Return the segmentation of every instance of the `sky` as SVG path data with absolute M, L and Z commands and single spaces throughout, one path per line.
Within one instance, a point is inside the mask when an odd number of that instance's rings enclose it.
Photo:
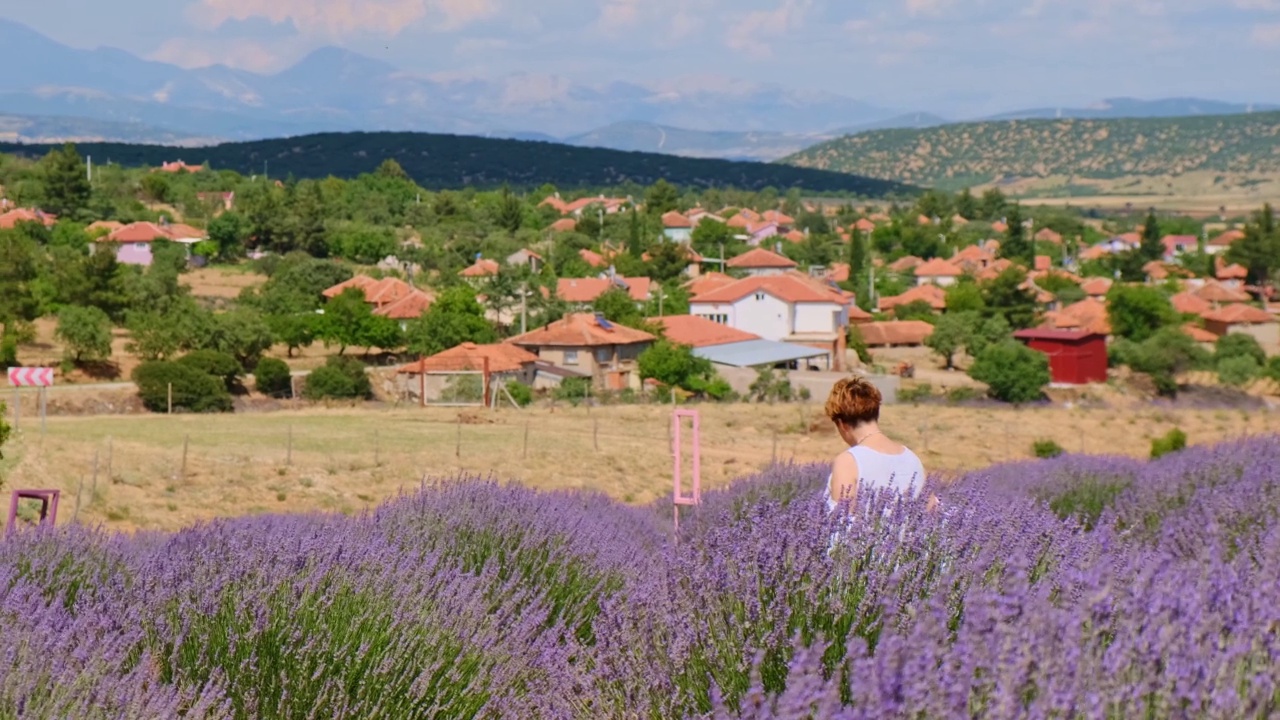
M 622 81 L 683 88 L 739 81 L 774 83 L 797 89 L 832 92 L 905 111 L 933 111 L 955 118 L 1029 107 L 1081 106 L 1108 97 L 1202 97 L 1240 102 L 1280 102 L 1280 0 L 111 0 L 0 0 L 0 17 L 22 22 L 62 43 L 83 48 L 114 46 L 144 57 L 191 67 L 220 63 L 259 72 L 277 72 L 320 46 L 340 46 L 431 77 L 492 78 L 518 73 L 552 76 L 591 85 Z

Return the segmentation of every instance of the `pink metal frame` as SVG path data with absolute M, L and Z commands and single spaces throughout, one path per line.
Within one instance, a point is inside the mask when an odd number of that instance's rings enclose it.
M 701 472 L 700 443 L 700 417 L 697 410 L 675 410 L 672 419 L 673 426 L 672 430 L 674 463 L 673 470 L 673 520 L 675 528 L 678 532 L 680 506 L 698 506 L 701 500 L 700 484 Z M 692 426 L 692 492 L 689 496 L 682 493 L 682 472 L 683 468 L 682 433 L 682 418 L 690 418 Z
M 31 490 L 16 490 L 12 492 L 7 525 L 7 533 L 12 533 L 16 526 L 18 507 L 21 499 L 32 499 L 41 501 L 40 524 L 54 525 L 56 521 L 57 510 L 60 494 L 60 490 Z

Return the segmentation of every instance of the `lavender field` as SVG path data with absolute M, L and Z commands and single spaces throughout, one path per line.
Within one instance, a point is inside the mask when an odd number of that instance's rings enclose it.
M 1178 453 L 1149 464 L 1122 459 L 1070 457 L 974 472 L 942 491 L 944 512 L 927 517 L 875 497 L 855 510 L 861 519 L 834 542 L 819 494 L 826 469 L 814 466 L 782 467 L 709 496 L 673 545 L 667 508 L 631 508 L 588 493 L 543 494 L 475 479 L 457 479 L 387 504 L 366 516 L 261 517 L 214 523 L 171 535 L 112 536 L 81 529 L 18 533 L 0 545 L 0 717 L 45 718 L 1262 718 L 1279 712 L 1280 540 L 1277 527 L 1280 440 L 1264 439 Z

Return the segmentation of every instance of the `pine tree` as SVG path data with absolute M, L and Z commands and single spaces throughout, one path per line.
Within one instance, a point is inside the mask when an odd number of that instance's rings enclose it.
M 1153 212 L 1149 212 L 1143 226 L 1139 250 L 1139 254 L 1145 262 L 1163 259 L 1165 251 L 1157 218 Z
M 85 163 L 72 143 L 67 143 L 60 149 L 51 151 L 44 160 L 44 209 L 54 214 L 71 216 L 88 209 L 91 193 L 91 187 Z
M 642 257 L 643 253 L 640 224 L 638 213 L 633 206 L 630 215 L 629 222 L 628 249 L 629 253 L 634 257 L 638 259 Z
M 860 232 L 856 228 L 851 231 L 849 255 L 849 275 L 851 279 L 860 277 L 865 270 L 866 258 L 866 248 Z
M 1253 217 L 1244 229 L 1244 237 L 1232 245 L 1227 252 L 1227 260 L 1238 263 L 1248 268 L 1248 282 L 1260 285 L 1268 284 L 1280 261 L 1280 232 L 1277 231 L 1272 206 L 1268 203 L 1259 211 L 1255 212 Z
M 1027 240 L 1020 207 L 1016 203 L 1009 208 L 1006 220 L 1006 237 L 1000 248 L 1001 257 L 1030 266 L 1033 261 L 1034 246 Z

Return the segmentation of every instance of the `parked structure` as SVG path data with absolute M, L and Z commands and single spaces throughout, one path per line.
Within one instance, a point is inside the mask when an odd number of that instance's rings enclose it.
M 1108 365 L 1106 335 L 1088 330 L 1068 330 L 1036 328 L 1015 332 L 1014 337 L 1024 342 L 1031 348 L 1048 356 L 1052 383 L 1063 385 L 1077 385 L 1106 382 Z

